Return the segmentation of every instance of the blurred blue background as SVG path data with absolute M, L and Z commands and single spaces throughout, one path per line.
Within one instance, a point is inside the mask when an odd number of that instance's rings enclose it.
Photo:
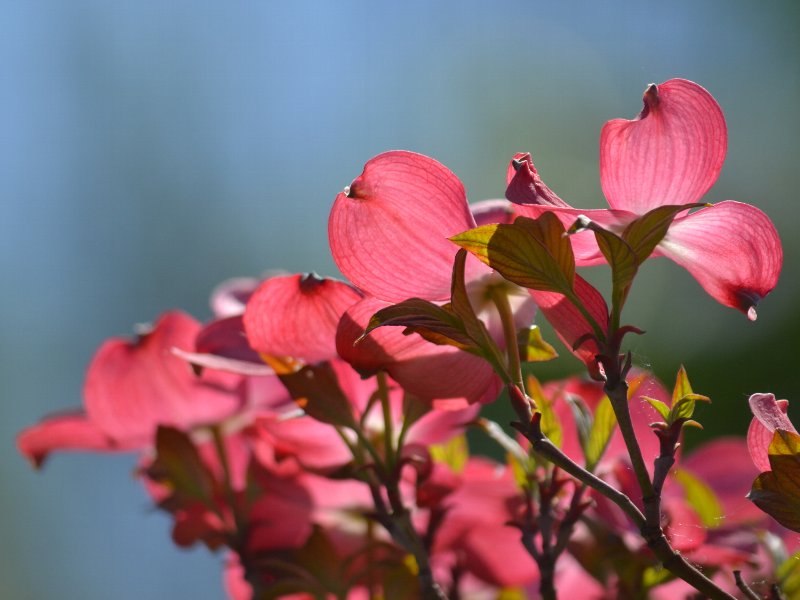
M 715 400 L 700 416 L 712 433 L 743 433 L 748 420 L 746 398 L 753 391 L 771 391 L 800 403 L 797 339 L 800 335 L 797 191 L 800 187 L 797 144 L 800 137 L 800 11 L 797 3 L 728 1 L 520 3 L 436 2 L 371 3 L 347 2 L 126 3 L 78 0 L 0 4 L 0 267 L 4 284 L 0 300 L 0 599 L 222 599 L 219 555 L 178 550 L 170 543 L 168 518 L 154 511 L 132 475 L 132 456 L 59 455 L 37 474 L 15 453 L 14 434 L 50 412 L 80 404 L 83 370 L 100 342 L 175 306 L 207 319 L 207 295 L 221 279 L 277 268 L 337 275 L 327 250 L 326 215 L 334 195 L 360 173 L 363 162 L 384 149 L 402 148 L 430 154 L 462 178 L 472 200 L 503 196 L 506 161 L 517 151 L 530 150 L 543 179 L 575 206 L 603 206 L 596 161 L 599 129 L 608 118 L 636 116 L 645 84 L 679 76 L 702 83 L 722 105 L 729 127 L 729 159 L 708 200 L 734 199 L 754 203 L 770 214 L 782 235 L 787 258 L 779 288 L 760 305 L 757 324 L 713 302 L 686 273 L 665 260 L 648 263 L 633 292 L 628 319 L 649 332 L 633 342 L 637 360 L 669 381 L 684 362 L 696 389 Z M 578 370 L 578 363 L 566 358 L 563 365 L 542 369 L 549 376 Z

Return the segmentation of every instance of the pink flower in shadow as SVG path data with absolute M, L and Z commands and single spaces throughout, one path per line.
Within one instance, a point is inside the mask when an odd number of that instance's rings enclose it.
M 644 108 L 634 120 L 616 119 L 604 124 L 600 139 L 600 171 L 601 185 L 610 208 L 591 210 L 573 208 L 551 191 L 540 179 L 529 154 L 517 154 L 508 168 L 507 198 L 518 205 L 518 214 L 535 217 L 546 211 L 554 212 L 568 228 L 581 214 L 604 227 L 620 232 L 633 220 L 663 205 L 689 205 L 698 202 L 718 179 L 727 150 L 727 129 L 721 109 L 712 96 L 701 86 L 683 79 L 673 79 L 658 85 L 651 84 L 643 94 Z M 776 229 L 768 217 L 753 205 L 733 201 L 725 201 L 675 218 L 666 236 L 657 246 L 654 255 L 667 257 L 688 270 L 708 293 L 721 304 L 738 309 L 754 321 L 756 304 L 775 287 L 782 265 L 782 248 Z M 605 262 L 591 231 L 585 231 L 572 236 L 577 265 L 593 265 Z

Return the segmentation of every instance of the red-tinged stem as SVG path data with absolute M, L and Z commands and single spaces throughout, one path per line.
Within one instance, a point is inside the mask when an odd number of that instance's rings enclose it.
M 743 579 L 739 570 L 734 570 L 733 572 L 736 584 L 738 588 L 745 596 L 749 600 L 761 600 L 759 596 L 751 589 Z
M 518 423 L 513 424 L 530 442 L 534 451 L 580 481 L 608 498 L 623 510 L 638 528 L 642 528 L 645 524 L 645 517 L 629 497 L 576 463 L 551 442 L 542 432 L 540 426 L 540 412 L 536 414 L 529 427 Z
M 358 428 L 356 433 L 360 443 L 357 449 L 350 446 L 357 463 L 362 461 L 360 449 L 364 448 L 374 462 L 374 477 L 369 483 L 378 521 L 385 527 L 395 541 L 413 555 L 417 564 L 421 598 L 425 600 L 447 600 L 446 596 L 434 578 L 425 544 L 411 521 L 410 513 L 403 503 L 399 488 L 400 469 L 396 468 L 389 469 L 366 435 Z M 388 502 L 387 506 L 380 488 L 385 489 Z M 388 409 L 388 402 L 384 409 Z
M 627 397 L 628 387 L 624 377 L 624 368 L 619 359 L 619 337 L 616 331 L 610 331 L 608 339 L 613 341 L 604 347 L 606 382 L 604 389 L 611 402 L 641 490 L 644 507 L 644 524 L 639 526 L 640 532 L 646 543 L 667 569 L 713 600 L 722 599 L 730 600 L 734 598 L 715 584 L 677 552 L 672 547 L 665 535 L 661 526 L 661 495 L 655 489 L 648 472 L 633 427 Z
M 534 450 L 580 481 L 608 498 L 623 510 L 637 527 L 648 546 L 668 570 L 688 583 L 712 600 L 735 600 L 735 598 L 717 586 L 673 549 L 659 525 L 654 529 L 629 497 L 582 467 L 565 455 L 540 431 L 539 420 L 535 418 L 530 427 L 525 427 L 518 423 L 516 425 L 531 443 Z

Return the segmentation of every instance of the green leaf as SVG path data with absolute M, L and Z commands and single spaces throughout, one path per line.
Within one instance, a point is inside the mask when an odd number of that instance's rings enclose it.
M 769 458 L 786 456 L 794 459 L 800 461 L 800 436 L 796 433 L 780 429 L 776 429 L 774 433 L 768 451 Z
M 711 402 L 708 397 L 697 394 L 687 394 L 674 403 L 669 413 L 667 420 L 668 424 L 672 424 L 680 419 L 689 419 L 693 416 L 696 402 L 699 401 Z
M 683 365 L 681 365 L 677 374 L 672 396 L 672 404 L 673 406 L 683 397 L 694 393 L 688 379 L 688 376 Z
M 298 405 L 309 415 L 313 418 L 324 423 L 356 429 L 357 426 L 350 402 L 340 388 L 337 377 L 329 362 L 316 365 L 308 365 L 296 372 L 279 375 L 282 382 Z
M 672 406 L 666 420 L 669 425 L 673 424 L 680 419 L 687 420 L 692 419 L 695 409 L 695 405 L 697 401 L 710 402 L 708 397 L 694 393 L 688 378 L 685 368 L 681 365 L 677 374 L 672 396 Z
M 437 345 L 450 345 L 486 359 L 501 376 L 508 379 L 505 369 L 503 354 L 499 349 L 483 323 L 476 315 L 469 300 L 464 281 L 465 264 L 467 253 L 462 249 L 457 254 L 454 261 L 451 289 L 451 302 L 443 306 L 418 298 L 412 298 L 380 310 L 372 316 L 363 335 L 367 335 L 378 326 L 405 326 L 404 334 L 417 333 L 426 340 Z
M 384 326 L 402 326 L 406 328 L 405 334 L 417 333 L 428 341 L 438 345 L 451 345 L 473 353 L 479 353 L 480 349 L 467 332 L 463 322 L 459 317 L 445 307 L 440 306 L 426 300 L 418 298 L 411 298 L 394 305 L 381 309 L 372 316 L 365 331 L 364 335 L 368 334 L 376 328 Z
M 642 584 L 646 591 L 660 585 L 675 579 L 675 576 L 667 569 L 661 566 L 655 567 L 647 567 L 642 574 Z
M 496 600 L 527 600 L 527 596 L 524 590 L 520 588 L 502 588 L 498 593 Z
M 450 308 L 461 321 L 465 332 L 473 342 L 480 350 L 480 354 L 484 357 L 497 369 L 504 371 L 504 356 L 489 333 L 484 323 L 476 315 L 466 290 L 465 277 L 465 268 L 467 256 L 466 250 L 461 249 L 457 252 L 454 262 L 451 284 L 451 297 Z
M 786 527 L 800 533 L 800 436 L 792 432 L 776 429 L 769 447 L 768 454 L 771 470 L 760 474 L 756 479 L 748 496 L 758 507 Z
M 407 564 L 402 563 L 389 567 L 385 567 L 382 579 L 383 600 L 416 600 L 419 596 L 419 581 L 416 575 L 412 571 Z
M 759 475 L 754 482 L 751 490 L 747 497 L 763 511 L 767 513 L 783 526 L 796 532 L 800 532 L 800 497 L 790 494 L 783 490 L 774 471 L 767 471 Z
M 681 469 L 677 469 L 672 472 L 674 476 L 683 488 L 686 495 L 686 499 L 698 515 L 705 526 L 711 528 L 718 527 L 722 522 L 724 514 L 722 507 L 716 495 L 708 485 L 688 471 Z
M 572 294 L 575 271 L 575 263 L 571 243 L 564 235 L 564 227 L 555 215 L 546 211 L 536 220 L 520 216 L 511 224 L 493 224 L 472 229 L 450 238 L 455 243 L 473 254 L 480 260 L 497 271 L 508 280 L 530 289 Z
M 585 457 L 588 457 L 588 445 L 593 425 L 593 417 L 588 407 L 580 397 L 568 393 L 566 400 L 571 409 L 576 426 L 580 444 Z
M 657 399 L 646 396 L 642 398 L 647 401 L 662 417 L 666 421 L 668 421 L 668 416 L 670 412 L 670 408 L 663 402 Z
M 531 480 L 528 473 L 536 468 L 529 463 L 533 462 L 526 457 L 523 463 L 521 459 L 510 452 L 506 454 L 507 463 L 509 464 L 513 478 L 518 487 L 522 490 L 531 489 Z
M 635 252 L 623 238 L 584 217 L 580 217 L 568 232 L 573 233 L 587 229 L 593 231 L 599 248 L 612 270 L 612 302 L 618 314 L 621 310 L 629 292 L 640 263 Z
M 604 396 L 595 411 L 585 450 L 586 466 L 587 470 L 592 471 L 602 457 L 607 447 L 617 423 L 616 416 L 608 396 Z
M 788 598 L 796 598 L 800 593 L 800 551 L 797 551 L 781 563 L 776 570 L 776 578 L 778 581 L 781 589 Z
M 156 457 L 150 469 L 151 475 L 159 481 L 168 485 L 178 497 L 199 501 L 207 504 L 211 502 L 216 481 L 200 457 L 196 447 L 187 433 L 181 430 L 167 426 L 159 426 L 156 433 Z
M 469 456 L 468 446 L 466 438 L 463 434 L 454 437 L 444 444 L 435 444 L 430 446 L 429 449 L 432 460 L 442 463 L 450 467 L 451 470 L 457 474 L 462 472 L 466 466 Z
M 685 210 L 696 207 L 707 206 L 703 204 L 688 204 L 686 205 L 662 205 L 637 218 L 628 225 L 623 232 L 622 237 L 634 251 L 639 265 L 645 261 L 665 236 L 676 215 Z
M 540 426 L 542 432 L 556 447 L 561 447 L 563 437 L 563 433 L 560 420 L 553 407 L 554 399 L 550 398 L 545 398 L 539 381 L 533 376 L 529 376 L 527 380 L 527 390 L 529 395 L 534 401 L 538 410 L 542 415 Z
M 542 362 L 549 361 L 559 356 L 554 348 L 543 339 L 540 328 L 536 325 L 532 325 L 530 328 L 521 330 L 518 335 L 518 342 L 520 357 L 523 362 Z

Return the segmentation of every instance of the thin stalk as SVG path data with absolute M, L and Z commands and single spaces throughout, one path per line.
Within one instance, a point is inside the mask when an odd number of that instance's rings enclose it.
M 224 489 L 233 515 L 237 539 L 245 533 L 246 529 L 246 519 L 241 513 L 233 488 L 230 465 L 222 433 L 220 427 L 212 425 L 211 430 L 214 446 L 222 467 L 224 482 Z
M 645 519 L 642 513 L 629 497 L 576 463 L 551 442 L 538 427 L 537 423 L 532 428 L 518 427 L 531 444 L 534 451 L 548 460 L 589 487 L 597 491 L 620 507 L 636 526 L 641 529 L 645 524 Z
M 502 324 L 508 362 L 508 371 L 512 378 L 514 384 L 524 393 L 525 389 L 517 340 L 517 332 L 512 309 L 510 305 L 506 291 L 503 289 L 496 287 L 491 289 L 490 295 L 498 311 Z
M 552 462 L 583 483 L 599 492 L 620 507 L 636 526 L 649 547 L 668 570 L 713 600 L 735 600 L 735 598 L 717 586 L 673 549 L 659 526 L 653 529 L 642 513 L 629 497 L 593 474 L 587 471 L 561 452 L 555 445 L 540 432 L 534 424 L 533 428 L 526 431 L 524 427 L 520 429 L 531 443 L 535 451 Z
M 677 552 L 672 547 L 661 526 L 661 497 L 655 490 L 641 452 L 641 448 L 635 435 L 629 409 L 627 395 L 628 387 L 623 375 L 623 368 L 619 360 L 619 342 L 613 342 L 603 349 L 607 360 L 606 367 L 606 383 L 604 389 L 611 402 L 639 484 L 644 505 L 644 523 L 639 526 L 640 533 L 650 548 L 668 570 L 688 583 L 713 600 L 734 598 L 715 584 Z M 618 340 L 617 332 L 612 330 L 609 334 L 609 339 Z
M 634 430 L 628 405 L 627 393 L 628 389 L 627 383 L 623 380 L 617 379 L 610 388 L 608 380 L 604 391 L 608 396 L 617 419 L 622 436 L 631 459 L 632 465 L 646 506 L 656 495 Z M 660 514 L 657 520 L 660 526 Z
M 388 387 L 385 371 L 379 371 L 376 377 L 378 385 L 378 394 L 380 401 L 383 414 L 384 430 L 384 445 L 387 467 L 389 473 L 393 470 L 395 461 L 394 450 L 393 420 L 392 418 Z
M 359 426 L 354 430 L 360 442 L 359 448 L 363 447 L 374 461 L 374 472 L 380 484 L 376 481 L 369 483 L 378 521 L 385 527 L 394 540 L 414 556 L 418 569 L 418 578 L 423 600 L 447 600 L 446 596 L 434 579 L 425 545 L 412 523 L 408 509 L 403 504 L 398 484 L 399 469 L 388 469 L 386 464 Z M 381 485 L 385 490 L 389 503 L 387 507 L 380 490 Z M 355 460 L 359 460 L 357 453 L 353 452 Z M 387 402 L 384 408 L 388 410 L 388 393 Z

